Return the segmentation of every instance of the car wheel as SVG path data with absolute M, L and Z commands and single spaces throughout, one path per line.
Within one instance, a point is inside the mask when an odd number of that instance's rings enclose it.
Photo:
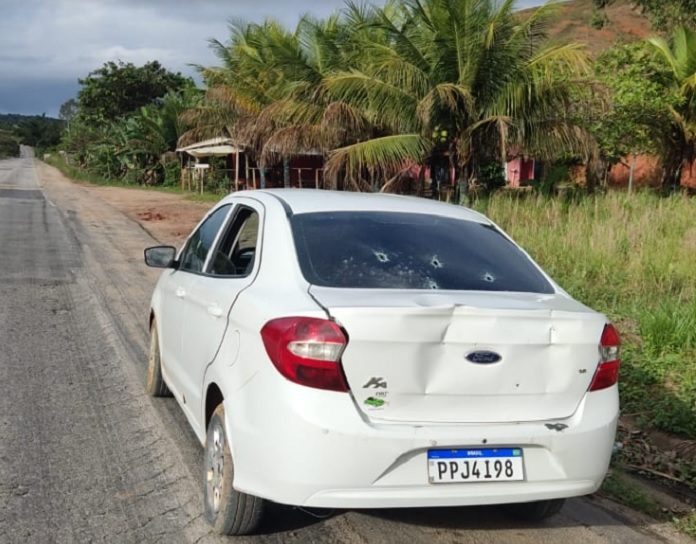
M 248 535 L 255 531 L 261 520 L 265 501 L 260 498 L 237 491 L 233 487 L 234 466 L 227 437 L 225 431 L 225 415 L 224 408 L 221 403 L 213 413 L 207 432 L 204 463 L 205 475 L 204 502 L 206 518 L 218 533 L 225 535 Z
M 159 342 L 157 331 L 156 322 L 153 320 L 150 333 L 150 343 L 148 359 L 148 364 L 146 386 L 147 393 L 151 396 L 156 397 L 168 397 L 172 395 L 163 378 L 162 373 Z
M 565 503 L 565 499 L 553 499 L 533 502 L 523 503 L 508 504 L 503 507 L 509 516 L 519 520 L 533 522 L 538 522 L 551 517 L 559 513 Z

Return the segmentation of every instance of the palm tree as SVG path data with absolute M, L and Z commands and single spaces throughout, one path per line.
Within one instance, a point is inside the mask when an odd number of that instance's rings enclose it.
M 324 81 L 333 74 L 355 64 L 360 55 L 361 38 L 369 28 L 366 10 L 356 5 L 349 5 L 342 13 L 320 20 L 306 16 L 301 19 L 291 41 L 270 41 L 268 47 L 275 51 L 274 57 L 284 85 L 279 91 L 282 98 L 271 103 L 262 110 L 253 124 L 248 124 L 247 131 L 253 131 L 256 135 L 262 160 L 271 162 L 302 154 L 310 150 L 319 151 L 326 155 L 334 149 L 364 139 L 370 139 L 376 132 L 360 109 L 336 99 L 323 88 Z M 349 183 L 333 185 L 343 188 L 361 189 L 366 187 Z
M 504 161 L 511 149 L 549 158 L 561 151 L 588 154 L 586 135 L 567 119 L 568 106 L 590 70 L 586 57 L 578 45 L 558 45 L 546 40 L 545 31 L 557 1 L 552 1 L 527 17 L 515 12 L 515 0 L 391 0 L 382 8 L 349 4 L 338 14 L 322 21 L 304 17 L 293 33 L 270 19 L 261 25 L 232 21 L 230 43 L 212 42 L 223 67 L 200 70 L 209 88 L 204 106 L 187 114 L 197 127 L 185 137 L 226 135 L 238 139 L 264 162 L 287 157 L 307 149 L 319 149 L 327 155 L 326 175 L 335 186 L 369 190 L 416 164 L 425 165 L 431 158 L 444 155 L 464 182 L 472 183 L 486 163 Z
M 588 59 L 577 44 L 559 45 L 547 40 L 545 33 L 556 2 L 550 2 L 525 18 L 516 12 L 514 0 L 500 2 L 481 0 L 401 0 L 373 10 L 373 24 L 388 38 L 388 44 L 366 40 L 361 47 L 364 53 L 359 67 L 329 76 L 323 85 L 336 98 L 363 111 L 373 124 L 381 129 L 383 136 L 334 150 L 327 166 L 328 176 L 358 176 L 367 171 L 386 177 L 412 161 L 421 164 L 442 151 L 447 155 L 459 178 L 467 184 L 473 182 L 481 169 L 488 162 L 505 160 L 511 147 L 541 157 L 555 156 L 561 151 L 588 153 L 587 137 L 565 117 L 573 93 L 589 73 Z
M 696 31 L 680 26 L 674 32 L 671 45 L 663 38 L 657 37 L 649 39 L 650 43 L 667 65 L 671 78 L 670 85 L 674 88 L 681 99 L 679 105 L 671 109 L 673 121 L 671 131 L 666 134 L 662 143 L 664 172 L 663 185 L 665 189 L 678 190 L 681 179 L 681 169 L 686 161 L 690 165 L 696 157 Z
M 264 65 L 260 44 L 264 35 L 264 26 L 245 22 L 240 19 L 231 19 L 229 24 L 230 40 L 227 44 L 215 39 L 210 40 L 210 45 L 222 65 L 215 67 L 196 66 L 206 86 L 205 96 L 202 103 L 184 113 L 181 118 L 192 127 L 182 135 L 178 145 L 187 145 L 203 139 L 221 136 L 236 139 L 238 125 L 247 119 L 256 117 L 263 107 L 275 99 L 272 93 L 267 89 L 268 75 L 262 75 Z
M 342 14 L 319 20 L 307 16 L 302 18 L 294 32 L 290 32 L 271 19 L 259 25 L 233 19 L 230 24 L 231 38 L 227 45 L 217 41 L 210 42 L 222 64 L 219 68 L 199 68 L 208 88 L 204 104 L 188 112 L 184 118 L 194 123 L 195 127 L 184 135 L 180 143 L 185 144 L 204 137 L 228 136 L 259 160 L 263 169 L 264 164 L 277 162 L 309 150 L 327 152 L 345 143 L 370 136 L 359 113 L 351 107 L 328 101 L 326 93 L 321 93 L 321 85 L 328 74 L 346 68 L 358 55 L 355 29 L 363 25 L 364 9 L 351 6 Z

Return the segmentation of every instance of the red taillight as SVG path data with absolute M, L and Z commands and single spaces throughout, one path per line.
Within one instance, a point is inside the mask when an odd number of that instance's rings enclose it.
M 289 317 L 270 321 L 260 331 L 266 351 L 277 370 L 287 379 L 298 384 L 318 389 L 347 392 L 348 388 L 340 362 L 341 356 L 347 344 L 347 338 L 335 322 L 322 319 L 302 317 Z
M 589 390 L 595 391 L 611 387 L 617 383 L 621 361 L 621 342 L 618 332 L 612 324 L 607 324 L 604 329 L 599 345 L 600 361 Z

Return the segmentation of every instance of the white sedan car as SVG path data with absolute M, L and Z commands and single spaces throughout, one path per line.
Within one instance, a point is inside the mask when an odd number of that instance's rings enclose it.
M 343 508 L 422 507 L 506 504 L 511 514 L 538 521 L 559 512 L 565 498 L 593 493 L 601 484 L 609 465 L 619 410 L 617 381 L 620 363 L 620 337 L 606 318 L 569 297 L 524 251 L 487 218 L 466 208 L 417 198 L 307 190 L 263 190 L 229 195 L 211 210 L 178 253 L 171 247 L 149 248 L 145 253 L 147 264 L 165 269 L 153 294 L 150 317 L 151 339 L 147 386 L 153 396 L 173 394 L 205 449 L 205 515 L 222 534 L 247 534 L 257 529 L 267 501 L 306 507 Z

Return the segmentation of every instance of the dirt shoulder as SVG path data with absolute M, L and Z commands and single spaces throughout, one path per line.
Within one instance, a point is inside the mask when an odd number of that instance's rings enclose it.
M 148 190 L 93 185 L 74 181 L 66 177 L 58 169 L 37 160 L 37 169 L 40 178 L 55 184 L 73 184 L 123 213 L 128 218 L 136 222 L 160 243 L 179 247 L 208 210 L 212 207 L 212 204 L 199 203 L 188 200 L 180 195 Z

